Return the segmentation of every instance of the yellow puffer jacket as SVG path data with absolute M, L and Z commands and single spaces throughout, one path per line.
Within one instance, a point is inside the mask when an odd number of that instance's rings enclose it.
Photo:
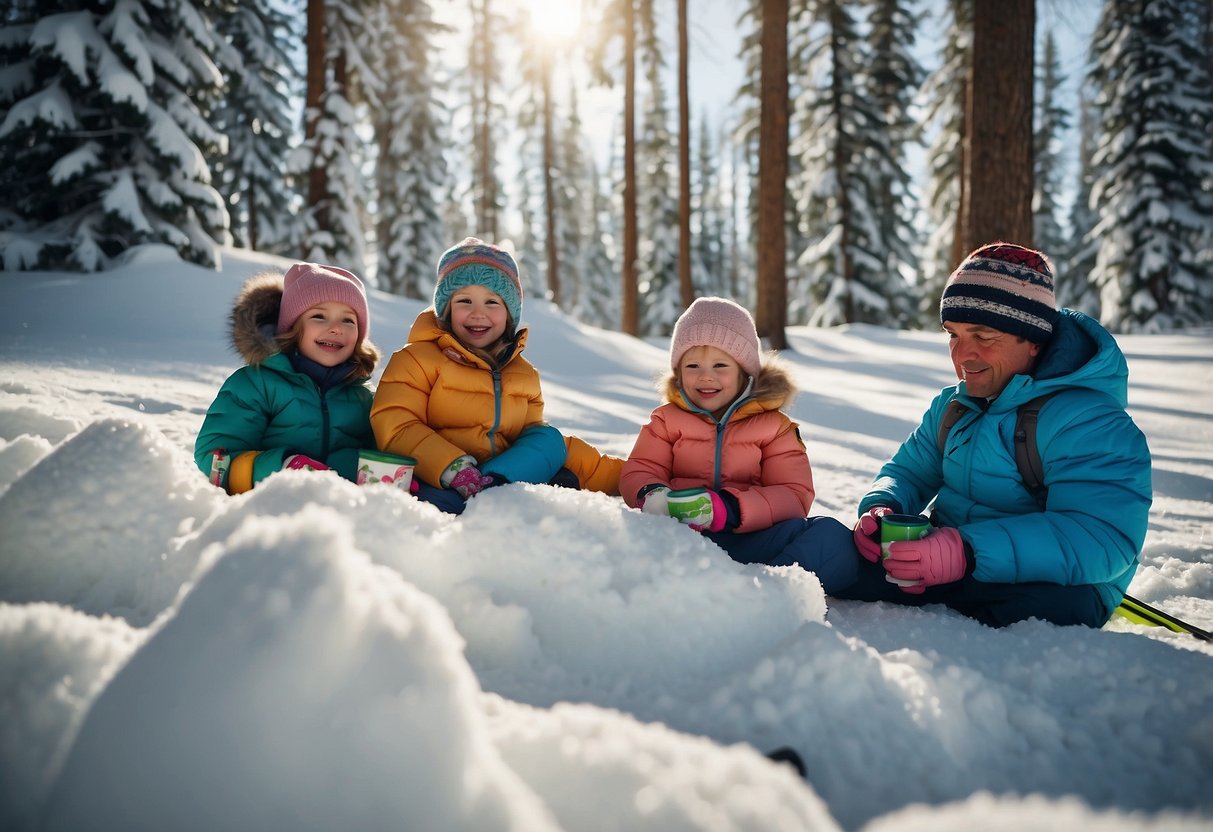
M 371 409 L 370 421 L 380 450 L 416 458 L 415 474 L 428 484 L 439 486 L 442 472 L 459 456 L 470 453 L 480 463 L 505 451 L 525 429 L 543 423 L 544 406 L 538 372 L 521 354 L 526 342 L 527 330 L 519 330 L 513 353 L 498 371 L 467 349 L 452 334 L 440 328 L 433 307 L 420 312 L 409 334 L 408 343 L 392 355 L 378 386 Z

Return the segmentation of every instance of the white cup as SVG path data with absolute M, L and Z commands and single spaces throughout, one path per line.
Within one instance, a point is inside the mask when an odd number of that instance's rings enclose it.
M 364 449 L 360 451 L 357 474 L 357 484 L 362 485 L 378 483 L 391 484 L 406 491 L 410 490 L 413 472 L 416 462 L 414 458 L 392 454 L 375 450 Z

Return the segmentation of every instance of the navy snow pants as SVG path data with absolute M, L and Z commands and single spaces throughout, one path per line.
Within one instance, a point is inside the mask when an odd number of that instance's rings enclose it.
M 746 533 L 725 532 L 705 533 L 707 537 L 727 552 L 733 560 L 746 564 L 756 563 L 774 566 L 788 566 L 795 564 L 816 574 L 825 592 L 832 595 L 854 583 L 857 578 L 858 565 L 863 560 L 856 550 L 851 530 L 835 519 L 825 516 L 785 520 L 767 529 Z
M 1001 627 L 1033 617 L 1059 625 L 1082 625 L 1099 628 L 1107 621 L 1112 612 L 1106 608 L 1096 588 L 1088 585 L 1068 586 L 1042 582 L 1008 583 L 985 583 L 968 576 L 957 582 L 929 587 L 921 594 L 909 594 L 885 580 L 886 573 L 883 567 L 860 557 L 858 580 L 835 596 L 843 600 L 884 601 L 913 606 L 942 604 L 991 627 Z

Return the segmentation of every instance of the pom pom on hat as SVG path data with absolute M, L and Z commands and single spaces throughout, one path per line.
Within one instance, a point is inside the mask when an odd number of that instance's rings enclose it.
M 751 377 L 757 376 L 761 368 L 760 343 L 753 318 L 747 310 L 731 300 L 719 297 L 704 297 L 694 301 L 676 322 L 671 340 L 670 359 L 672 369 L 676 371 L 680 360 L 689 349 L 698 346 L 710 346 L 718 348 L 736 360 L 743 371 Z
M 433 304 L 438 318 L 445 318 L 449 301 L 457 289 L 471 285 L 481 285 L 500 296 L 504 302 L 514 324 L 518 325 L 521 314 L 523 291 L 519 278 L 517 265 L 512 256 L 505 250 L 473 237 L 468 237 L 442 254 L 437 267 L 437 282 L 434 289 Z
M 369 317 L 367 300 L 363 283 L 352 273 L 339 267 L 303 262 L 294 265 L 285 273 L 277 327 L 278 335 L 289 331 L 301 315 L 314 306 L 326 302 L 337 302 L 345 304 L 354 310 L 358 324 L 359 342 L 365 340 L 369 333 Z
M 1041 344 L 1049 340 L 1059 314 L 1054 289 L 1054 279 L 1047 259 L 1040 252 L 1010 243 L 998 242 L 980 247 L 968 255 L 948 279 L 941 300 L 940 321 L 984 325 Z

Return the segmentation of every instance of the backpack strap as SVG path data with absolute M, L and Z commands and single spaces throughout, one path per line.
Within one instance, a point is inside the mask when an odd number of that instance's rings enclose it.
M 1044 472 L 1036 437 L 1039 412 L 1044 403 L 1055 394 L 1050 393 L 1035 398 L 1019 407 L 1013 437 L 1016 463 L 1021 477 L 1026 488 L 1043 510 L 1047 501 L 1048 488 L 1044 483 Z
M 1016 464 L 1022 481 L 1041 509 L 1045 508 L 1048 490 L 1044 482 L 1044 473 L 1036 436 L 1039 412 L 1044 403 L 1054 395 L 1056 391 L 1033 399 L 1018 408 L 1013 438 Z M 960 402 L 953 398 L 949 403 L 941 419 L 936 443 L 942 455 L 948 434 L 968 409 Z
M 944 451 L 948 434 L 952 428 L 964 415 L 968 410 L 963 403 L 954 398 L 949 403 L 941 418 L 937 438 L 937 443 L 940 454 Z

